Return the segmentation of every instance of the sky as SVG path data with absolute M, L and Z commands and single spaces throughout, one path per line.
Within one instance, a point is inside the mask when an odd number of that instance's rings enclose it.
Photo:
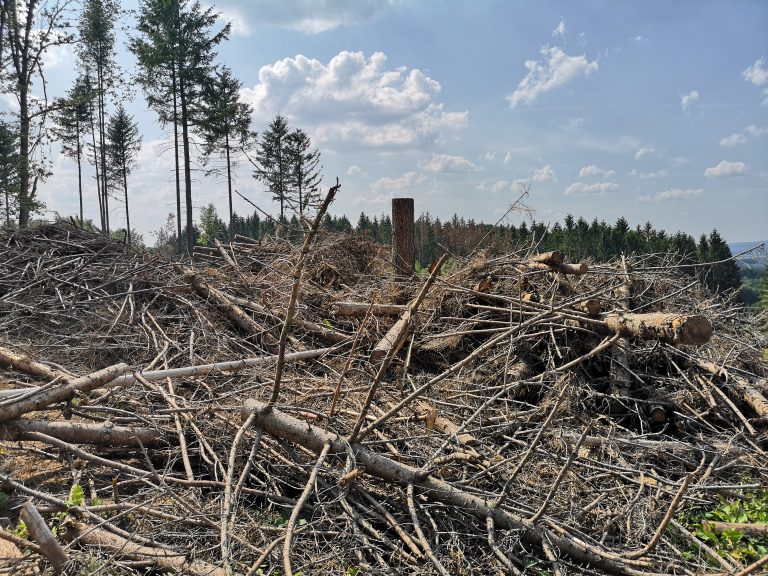
M 519 1 L 483 0 L 223 0 L 212 4 L 232 26 L 231 38 L 219 48 L 218 62 L 228 65 L 243 83 L 242 97 L 254 107 L 253 128 L 260 132 L 278 112 L 286 116 L 291 127 L 304 128 L 321 154 L 325 189 L 338 179 L 343 184 L 330 212 L 356 220 L 361 211 L 373 216 L 390 212 L 392 197 L 414 197 L 416 210 L 444 219 L 454 215 L 495 223 L 526 188 L 534 219 L 551 225 L 570 215 L 613 222 L 623 215 L 633 227 L 649 221 L 657 228 L 699 235 L 716 227 L 729 242 L 768 239 L 768 1 L 649 0 Z M 137 90 L 128 108 L 139 122 L 144 144 L 129 184 L 132 222 L 148 243 L 176 204 L 169 139 Z M 76 168 L 52 147 L 54 176 L 41 186 L 40 196 L 50 210 L 69 215 L 77 211 Z M 75 61 L 72 48 L 47 55 L 48 94 L 61 95 L 72 85 Z M 227 214 L 226 183 L 197 171 L 193 188 L 195 211 L 212 201 L 222 216 Z M 236 188 L 264 210 L 275 215 L 279 210 L 245 163 L 238 168 Z M 118 61 L 127 73 L 134 71 L 134 58 L 120 45 Z M 88 181 L 87 215 L 97 215 L 95 183 Z M 242 215 L 254 209 L 237 197 L 234 210 Z M 123 223 L 122 205 L 114 202 L 113 223 Z M 526 216 L 513 213 L 508 220 L 517 224 Z M 125 9 L 137 8 L 135 2 L 124 1 Z

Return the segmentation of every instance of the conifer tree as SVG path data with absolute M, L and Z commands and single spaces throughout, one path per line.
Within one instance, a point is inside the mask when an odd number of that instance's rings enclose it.
M 112 177 L 112 181 L 122 187 L 124 195 L 126 219 L 126 231 L 128 244 L 131 244 L 131 231 L 129 211 L 128 184 L 127 186 L 128 176 L 135 165 L 138 153 L 141 147 L 141 137 L 138 129 L 138 125 L 121 104 L 113 116 L 109 118 L 107 129 L 107 163 L 106 167 Z
M 319 150 L 311 148 L 311 141 L 308 135 L 301 129 L 296 129 L 288 135 L 286 142 L 286 150 L 289 166 L 289 196 L 291 204 L 297 206 L 300 218 L 307 209 L 318 202 L 320 197 L 319 188 L 322 177 L 319 172 L 318 165 L 320 158 Z
M 195 229 L 193 223 L 191 145 L 192 131 L 199 123 L 204 101 L 202 96 L 203 88 L 211 79 L 216 46 L 229 37 L 230 25 L 226 25 L 218 32 L 211 32 L 219 17 L 212 8 L 204 8 L 200 1 L 176 0 L 142 0 L 139 9 L 138 36 L 131 40 L 131 50 L 137 56 L 139 67 L 138 82 L 142 85 L 149 104 L 157 113 L 162 123 L 172 121 L 176 130 L 180 128 L 186 207 L 186 246 L 189 253 L 194 249 Z
M 290 160 L 286 151 L 286 147 L 289 131 L 286 119 L 278 113 L 261 136 L 258 143 L 255 161 L 256 169 L 253 176 L 267 186 L 267 190 L 272 194 L 272 199 L 280 203 L 280 221 L 285 220 L 285 210 L 288 197 L 289 186 Z
M 15 125 L 0 120 L 0 189 L 2 193 L 1 199 L 3 210 L 5 227 L 10 228 L 12 224 L 12 218 L 16 217 L 18 196 L 19 176 L 18 132 Z

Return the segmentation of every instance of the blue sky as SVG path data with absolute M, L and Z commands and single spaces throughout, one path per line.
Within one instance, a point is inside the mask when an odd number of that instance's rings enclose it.
M 261 130 L 278 111 L 287 116 L 291 125 L 305 129 L 321 152 L 326 184 L 340 178 L 343 187 L 330 211 L 356 219 L 361 211 L 374 215 L 388 211 L 391 197 L 414 196 L 417 213 L 425 211 L 442 218 L 458 215 L 490 222 L 497 220 L 517 197 L 522 184 L 530 186 L 529 203 L 537 220 L 553 223 L 570 214 L 612 222 L 624 215 L 633 226 L 648 221 L 671 232 L 680 230 L 697 235 L 717 227 L 730 242 L 768 238 L 768 2 L 754 0 L 524 2 L 500 1 L 331 0 L 226 1 L 214 4 L 234 24 L 231 38 L 218 54 L 244 83 L 243 96 L 254 105 L 254 129 Z M 161 152 L 167 140 L 138 92 L 129 109 L 140 121 L 145 143 L 131 183 L 132 219 L 147 241 L 175 205 L 171 153 Z M 42 187 L 41 195 L 50 209 L 69 214 L 76 211 L 76 173 L 71 161 L 55 158 L 55 176 Z M 72 81 L 74 60 L 70 50 L 61 50 L 49 59 L 50 92 L 62 94 Z M 198 175 L 193 194 L 196 210 L 212 201 L 223 215 L 227 213 L 224 183 Z M 236 187 L 268 212 L 277 210 L 244 165 Z M 121 54 L 120 60 L 129 72 L 133 65 L 130 55 Z M 235 209 L 243 214 L 251 209 L 238 199 Z M 112 221 L 120 221 L 119 204 Z

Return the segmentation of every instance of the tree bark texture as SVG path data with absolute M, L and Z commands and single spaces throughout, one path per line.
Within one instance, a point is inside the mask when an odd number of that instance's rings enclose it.
M 394 272 L 396 276 L 408 277 L 413 275 L 415 270 L 414 219 L 414 198 L 393 198 L 392 203 L 392 222 L 393 226 L 392 247 L 392 253 Z

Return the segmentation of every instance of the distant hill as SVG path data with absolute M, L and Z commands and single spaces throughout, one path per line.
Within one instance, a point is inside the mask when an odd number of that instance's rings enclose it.
M 757 241 L 728 243 L 731 253 L 735 255 L 749 249 L 764 243 L 764 247 L 739 257 L 738 261 L 741 266 L 748 267 L 765 267 L 768 256 L 768 240 L 759 240 Z

